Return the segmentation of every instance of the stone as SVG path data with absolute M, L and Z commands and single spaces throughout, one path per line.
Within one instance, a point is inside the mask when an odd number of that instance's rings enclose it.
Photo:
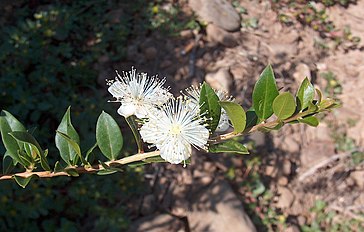
M 293 78 L 295 79 L 297 85 L 299 86 L 301 83 L 305 78 L 306 77 L 308 77 L 309 80 L 311 80 L 311 73 L 310 69 L 308 65 L 303 63 L 301 63 L 297 65 L 293 74 Z
M 297 217 L 298 224 L 302 226 L 306 224 L 306 220 L 307 221 L 305 216 L 301 215 Z
M 299 145 L 296 140 L 294 140 L 291 136 L 286 136 L 284 139 L 283 143 L 282 141 L 282 148 L 283 150 L 288 152 L 291 153 L 295 153 L 299 152 L 300 148 Z
M 176 231 L 185 231 L 184 229 L 185 227 L 182 221 L 179 220 L 179 219 L 168 214 L 155 214 L 157 215 L 152 215 L 144 217 L 141 218 L 133 222 L 132 223 L 127 231 L 130 232 L 142 232 L 146 231 L 151 232 L 155 232 Z
M 249 135 L 249 138 L 254 141 L 255 146 L 257 146 L 257 147 L 266 145 L 266 140 L 265 142 L 266 137 L 265 133 L 257 131 Z
M 228 1 L 224 0 L 189 0 L 189 5 L 194 12 L 204 21 L 208 23 L 212 23 L 227 31 L 235 31 L 240 29 L 241 22 L 240 17 L 236 10 L 234 8 Z
M 300 232 L 300 229 L 295 225 L 292 225 L 288 226 L 285 230 L 285 232 Z
M 306 145 L 302 148 L 300 156 L 301 166 L 300 170 L 304 170 L 307 168 L 311 168 L 311 167 L 328 158 L 333 154 L 335 154 L 335 145 L 334 143 L 330 143 L 326 141 L 320 140 L 319 139 L 314 141 L 310 141 L 310 143 Z
M 211 42 L 215 42 L 227 47 L 234 47 L 237 45 L 238 45 L 236 33 L 234 33 L 228 32 L 213 24 L 209 24 L 206 28 L 207 38 L 207 40 Z
M 278 180 L 278 184 L 282 186 L 287 186 L 288 184 L 288 178 L 284 176 L 280 177 Z
M 180 35 L 181 37 L 186 39 L 190 39 L 194 37 L 193 31 L 191 30 L 182 30 L 180 33 Z
M 277 171 L 278 172 L 276 167 L 269 165 L 270 166 L 266 166 L 265 171 L 265 175 L 272 177 L 275 177 L 277 175 Z
M 360 171 L 354 171 L 350 173 L 350 177 L 353 179 L 357 186 L 358 186 L 363 189 L 364 187 L 364 171 L 362 170 L 358 170 Z
M 292 166 L 291 162 L 288 160 L 284 160 L 283 163 L 282 171 L 284 175 L 289 176 L 291 174 Z
M 213 88 L 218 90 L 222 90 L 226 92 L 227 93 L 229 92 L 232 86 L 233 82 L 233 80 L 228 68 L 221 68 L 215 73 L 210 73 L 206 74 L 205 79 L 206 82 Z
M 144 196 L 143 202 L 141 208 L 141 214 L 144 215 L 149 215 L 153 213 L 155 211 L 156 207 L 155 202 L 156 204 L 156 198 L 153 194 L 149 194 L 149 195 Z
M 187 215 L 188 220 L 191 231 L 209 231 L 213 232 L 226 231 L 236 231 L 253 232 L 257 231 L 248 215 L 246 214 L 241 202 L 234 193 L 228 183 L 223 180 L 216 180 L 208 188 L 204 188 L 199 194 L 192 194 L 193 198 L 191 200 L 191 208 Z
M 278 200 L 276 204 L 278 208 L 289 208 L 292 204 L 294 200 L 294 196 L 290 189 L 289 189 L 285 187 L 278 186 L 277 191 L 278 196 L 279 194 Z

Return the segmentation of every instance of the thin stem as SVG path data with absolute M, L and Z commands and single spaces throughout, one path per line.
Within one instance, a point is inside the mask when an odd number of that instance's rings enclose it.
M 12 174 L 0 175 L 0 181 L 5 180 L 12 179 L 14 175 L 25 178 L 35 175 L 41 178 L 49 178 L 59 176 L 71 176 L 66 172 L 65 171 L 59 172 L 54 172 L 46 171 L 34 172 L 24 171 L 26 172 Z M 154 152 L 140 153 L 117 160 L 106 162 L 105 163 L 107 166 L 116 164 L 123 165 L 138 161 L 142 161 L 148 158 L 154 157 L 159 155 L 161 153 L 158 151 L 152 151 Z M 94 165 L 90 167 L 77 167 L 76 166 L 75 171 L 80 174 L 83 173 L 94 173 L 99 171 L 105 169 L 101 164 L 97 165 Z
M 126 117 L 125 119 L 132 131 L 134 137 L 137 144 L 138 149 L 138 153 L 143 153 L 144 151 L 143 147 L 143 143 L 138 130 L 138 126 L 136 122 L 136 118 L 133 114 L 132 116 Z
M 213 145 L 224 141 L 233 138 L 248 134 L 258 130 L 262 128 L 271 128 L 278 125 L 280 123 L 286 124 L 297 120 L 297 119 L 301 118 L 310 114 L 312 114 L 312 112 L 302 112 L 288 118 L 284 120 L 283 121 L 278 119 L 274 121 L 258 124 L 252 127 L 248 128 L 246 128 L 243 132 L 239 133 L 230 132 L 230 133 L 220 135 L 215 137 L 211 139 Z

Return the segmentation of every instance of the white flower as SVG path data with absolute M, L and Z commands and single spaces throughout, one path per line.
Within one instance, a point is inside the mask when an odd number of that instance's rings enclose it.
M 187 99 L 190 99 L 190 108 L 196 112 L 198 115 L 200 106 L 199 105 L 201 89 L 201 86 L 198 87 L 192 86 L 186 89 L 185 90 L 185 94 L 184 94 Z M 215 131 L 218 132 L 222 132 L 226 131 L 229 127 L 230 126 L 229 122 L 229 118 L 225 110 L 222 107 L 221 112 L 220 119 L 217 127 Z M 232 97 L 228 97 L 224 91 L 220 90 L 214 90 L 220 101 L 233 101 Z
M 121 102 L 121 105 L 117 112 L 124 117 L 128 117 L 135 114 L 138 118 L 143 118 L 147 117 L 149 113 L 156 107 L 160 106 L 167 102 L 172 96 L 172 94 L 168 92 L 168 89 L 164 88 L 163 85 L 166 79 L 160 80 L 154 77 L 150 77 L 145 73 L 136 73 L 136 69 L 132 68 L 132 70 L 128 72 L 122 72 L 123 76 L 119 75 L 117 71 L 117 76 L 113 82 L 109 82 L 110 86 L 107 90 L 116 98 L 116 102 Z
M 192 145 L 196 148 L 207 149 L 207 143 L 209 136 L 209 132 L 203 124 L 202 126 L 203 120 L 196 115 L 181 98 L 169 100 L 160 110 L 155 110 L 154 113 L 149 115 L 149 120 L 141 127 L 140 132 L 141 136 L 144 141 L 152 144 L 160 150 L 160 156 L 167 161 L 174 164 L 178 164 L 186 160 L 191 156 L 192 150 Z

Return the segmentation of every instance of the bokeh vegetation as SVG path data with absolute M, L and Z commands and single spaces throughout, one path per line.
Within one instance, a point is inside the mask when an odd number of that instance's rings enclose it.
M 112 63 L 125 59 L 127 42 L 140 32 L 146 33 L 151 26 L 151 9 L 144 6 L 144 1 L 92 1 L 83 0 L 79 1 L 17 1 L 0 3 L 2 11 L 0 18 L 1 27 L 0 48 L 0 102 L 1 108 L 12 112 L 16 117 L 27 125 L 33 125 L 31 132 L 38 137 L 40 143 L 48 146 L 50 154 L 48 158 L 59 156 L 53 142 L 56 128 L 67 106 L 72 105 L 74 125 L 80 133 L 83 148 L 92 146 L 95 142 L 94 135 L 90 136 L 90 131 L 95 131 L 95 126 L 98 115 L 104 110 L 116 116 L 111 104 L 106 103 L 109 96 L 105 96 L 106 86 L 98 86 L 97 80 L 100 71 L 98 65 L 101 59 L 105 59 Z M 104 231 L 119 231 L 128 227 L 128 212 L 126 208 L 125 200 L 140 193 L 143 170 L 139 169 L 127 169 L 122 173 L 105 178 L 92 176 L 84 176 L 75 181 L 70 178 L 59 178 L 36 181 L 26 189 L 21 189 L 13 182 L 1 182 L 0 186 L 1 216 L 0 231 L 87 231 L 91 230 Z M 0 152 L 4 154 L 4 148 L 0 146 Z M 135 147 L 130 147 L 128 152 L 132 152 Z M 55 147 L 49 147 L 50 143 Z

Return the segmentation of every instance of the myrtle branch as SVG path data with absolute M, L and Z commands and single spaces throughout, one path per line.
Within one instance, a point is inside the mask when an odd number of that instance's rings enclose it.
M 30 171 L 26 171 L 20 173 L 0 175 L 0 180 L 5 180 L 12 179 L 14 175 L 25 178 L 27 178 L 33 175 L 35 175 L 41 178 L 49 178 L 59 176 L 72 176 L 66 171 L 57 172 L 43 171 L 36 172 Z M 153 152 L 141 153 L 140 153 L 117 160 L 107 162 L 103 163 L 107 166 L 120 165 L 124 165 L 139 161 L 142 161 L 148 158 L 155 157 L 159 155 L 161 153 L 158 151 L 151 151 Z M 100 165 L 94 165 L 90 167 L 85 166 L 77 167 L 68 167 L 72 169 L 73 169 L 78 173 L 80 174 L 85 173 L 95 173 L 97 172 L 105 169 L 103 165 L 99 164 Z

